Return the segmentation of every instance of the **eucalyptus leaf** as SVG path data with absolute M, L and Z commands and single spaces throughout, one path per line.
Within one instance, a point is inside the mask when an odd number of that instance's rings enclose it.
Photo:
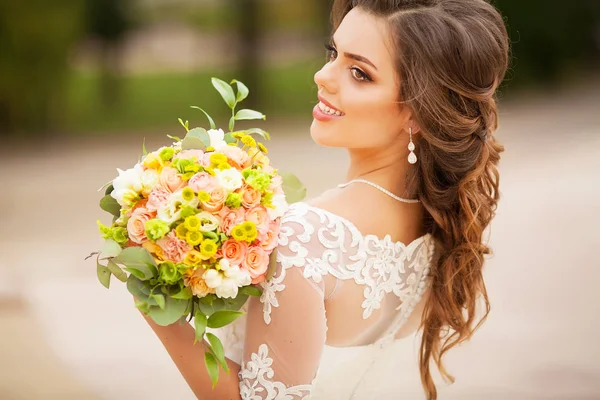
M 223 299 L 224 305 L 224 310 L 235 311 L 237 311 L 241 309 L 248 299 L 248 295 L 243 293 L 239 293 L 237 294 L 239 295 L 234 298 Z
M 218 364 L 215 357 L 210 353 L 206 352 L 205 355 L 205 363 L 207 370 L 212 382 L 212 388 L 214 389 L 218 381 L 219 373 L 219 369 Z
M 205 333 L 207 325 L 207 318 L 199 309 L 194 315 L 195 338 L 194 343 L 198 341 L 202 340 L 203 337 Z
M 99 280 L 101 284 L 107 288 L 111 287 L 110 286 L 110 281 L 111 273 L 109 269 L 105 266 L 97 262 L 97 275 Z
M 176 322 L 184 315 L 188 305 L 189 300 L 183 300 L 173 299 L 170 297 L 166 297 L 165 306 L 163 310 L 158 306 L 154 306 L 150 308 L 149 315 L 157 324 L 163 326 L 167 326 L 172 324 Z
M 106 239 L 101 248 L 100 253 L 102 256 L 111 257 L 116 257 L 122 251 L 121 247 L 117 242 L 112 239 Z
M 260 119 L 265 120 L 266 116 L 263 114 L 257 111 L 248 109 L 242 109 L 237 112 L 235 116 L 235 120 L 255 120 Z
M 148 301 L 150 294 L 151 290 L 148 286 L 146 282 L 142 281 L 133 275 L 130 275 L 127 280 L 127 284 L 126 286 L 128 291 L 135 297 L 142 301 Z
M 277 252 L 273 251 L 270 256 L 269 260 L 269 264 L 266 276 L 266 280 L 268 280 L 272 279 L 275 274 L 277 270 Z
M 237 86 L 237 92 L 236 99 L 237 103 L 238 103 L 244 100 L 248 96 L 249 92 L 249 90 L 247 86 L 241 82 L 234 79 L 234 80 L 231 81 L 232 86 L 235 83 Z
M 184 287 L 181 291 L 170 297 L 172 297 L 175 299 L 187 300 L 192 298 L 193 296 L 191 289 L 188 287 Z
M 239 292 L 246 295 L 251 296 L 257 297 L 261 296 L 262 292 L 261 291 L 257 286 L 252 285 L 240 288 Z
M 129 267 L 125 267 L 124 270 L 128 272 L 132 275 L 141 280 L 147 280 L 146 275 L 141 271 L 137 269 Z
M 306 188 L 295 175 L 288 173 L 280 173 L 283 180 L 283 184 L 282 187 L 285 193 L 286 201 L 290 204 L 295 203 L 301 201 L 305 198 L 306 194 Z
M 162 294 L 154 294 L 150 297 L 155 300 L 159 308 L 163 310 L 165 309 L 165 305 L 166 301 L 165 300 L 165 296 Z
M 225 309 L 225 304 L 223 300 L 218 298 L 209 303 L 206 299 L 207 298 L 203 298 L 198 302 L 198 306 L 205 315 L 209 316 L 221 310 Z
M 229 370 L 227 362 L 225 358 L 224 348 L 222 343 L 219 338 L 215 335 L 211 333 L 207 333 L 206 335 L 209 342 L 212 348 L 214 354 L 224 370 L 229 373 Z
M 191 106 L 191 108 L 196 109 L 197 109 L 203 112 L 209 121 L 209 122 L 211 129 L 216 129 L 216 125 L 214 121 L 208 113 L 203 109 L 199 107 L 195 106 Z
M 112 274 L 118 279 L 122 282 L 127 282 L 128 277 L 127 276 L 119 266 L 111 260 L 109 260 L 107 264 L 107 267 Z
M 157 275 L 158 271 L 154 260 L 151 254 L 145 249 L 141 247 L 127 247 L 117 256 L 112 260 L 116 262 L 125 265 L 127 270 L 131 269 L 136 270 L 142 273 L 143 277 L 137 276 L 143 280 L 147 280 Z M 130 271 L 130 272 L 135 274 L 135 272 Z
M 215 329 L 220 328 L 229 324 L 244 314 L 243 312 L 235 311 L 223 310 L 221 311 L 217 311 L 211 315 L 208 319 L 208 327 Z
M 120 215 L 121 206 L 119 204 L 116 199 L 115 199 L 110 195 L 105 195 L 100 201 L 100 205 L 101 209 L 111 214 L 116 217 L 119 217 Z
M 212 84 L 215 88 L 220 94 L 228 106 L 232 109 L 235 107 L 236 101 L 235 95 L 233 90 L 231 86 L 227 83 L 217 78 L 213 77 L 211 80 Z
M 210 144 L 210 137 L 205 129 L 201 128 L 194 128 L 188 132 L 186 136 L 182 142 L 182 149 L 185 150 L 196 149 L 205 150 Z
M 234 138 L 231 132 L 224 134 L 224 141 L 229 144 L 232 143 L 236 143 L 237 141 L 238 140 Z
M 257 134 L 264 138 L 266 140 L 270 140 L 271 138 L 270 134 L 262 129 L 258 128 L 252 128 L 245 131 L 250 134 Z

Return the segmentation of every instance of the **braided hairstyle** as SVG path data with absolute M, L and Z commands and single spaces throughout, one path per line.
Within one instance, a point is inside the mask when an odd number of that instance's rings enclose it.
M 503 79 L 509 64 L 509 40 L 504 22 L 499 12 L 485 0 L 335 0 L 332 13 L 333 25 L 336 30 L 346 13 L 356 7 L 388 21 L 396 53 L 396 69 L 400 80 L 399 96 L 400 106 L 410 108 L 420 128 L 416 152 L 419 161 L 409 172 L 407 189 L 420 199 L 426 211 L 425 226 L 436 240 L 436 256 L 431 267 L 431 290 L 426 302 L 421 325 L 423 336 L 419 356 L 421 379 L 428 399 L 437 399 L 437 391 L 431 375 L 430 364 L 433 359 L 444 379 L 454 381 L 443 365 L 442 358 L 447 351 L 471 337 L 488 315 L 490 308 L 482 273 L 484 258 L 490 251 L 483 238 L 484 231 L 495 215 L 498 199 L 499 176 L 497 167 L 503 147 L 493 135 L 499 123 L 495 97 L 496 91 Z

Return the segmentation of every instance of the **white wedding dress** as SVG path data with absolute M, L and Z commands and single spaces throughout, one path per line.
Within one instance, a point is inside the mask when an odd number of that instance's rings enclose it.
M 314 399 L 322 400 L 351 399 L 396 399 L 400 390 L 392 377 L 399 372 L 395 366 L 399 358 L 393 347 L 399 342 L 396 336 L 408 319 L 427 287 L 429 266 L 433 256 L 433 239 L 428 233 L 408 245 L 372 235 L 363 235 L 350 221 L 332 213 L 305 203 L 297 203 L 292 205 L 282 219 L 277 252 L 278 269 L 273 279 L 263 284 L 262 297 L 252 299 L 246 307 L 247 315 L 218 333 L 223 340 L 230 358 L 240 363 L 240 391 L 242 399 L 252 400 L 265 399 L 271 400 Z M 326 280 L 333 289 L 325 294 Z

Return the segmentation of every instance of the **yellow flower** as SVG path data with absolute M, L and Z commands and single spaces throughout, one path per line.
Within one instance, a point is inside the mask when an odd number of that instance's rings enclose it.
M 207 147 L 205 151 L 206 153 L 210 152 L 214 152 L 215 150 L 215 148 L 211 146 L 210 146 L 208 147 Z
M 149 153 L 145 158 L 142 164 L 146 167 L 152 169 L 156 170 L 159 172 L 161 172 L 164 165 L 164 161 L 160 158 L 160 156 L 154 153 Z
M 240 226 L 242 225 L 238 225 L 234 227 L 231 232 L 233 238 L 238 241 L 242 241 L 246 240 L 246 235 L 244 229 Z
M 266 154 L 268 154 L 268 150 L 262 143 L 258 143 L 258 146 L 259 150 Z
M 229 169 L 232 167 L 226 162 L 217 165 L 217 169 L 221 170 L 222 171 L 228 169 Z
M 185 239 L 188 244 L 192 246 L 196 246 L 202 242 L 203 236 L 201 232 L 195 231 L 189 231 L 186 233 L 186 237 Z
M 155 243 L 148 241 L 147 241 L 142 244 L 143 248 L 147 250 L 152 254 L 155 261 L 161 262 L 165 260 L 166 260 L 166 258 L 162 249 L 162 248 Z
M 257 145 L 255 139 L 248 135 L 245 136 L 241 138 L 241 140 L 244 145 L 255 148 L 254 147 Z
M 197 216 L 193 215 L 194 216 L 188 216 L 185 220 L 184 225 L 187 230 L 192 231 L 198 231 L 201 224 L 200 220 Z
M 264 165 L 269 165 L 270 161 L 268 157 L 263 153 L 256 148 L 252 148 L 248 150 L 248 152 L 249 156 L 255 161 Z
M 185 241 L 188 230 L 185 227 L 185 225 L 186 224 L 182 223 L 177 226 L 175 231 L 178 238 L 179 238 Z
M 210 156 L 210 160 L 211 164 L 217 165 L 225 163 L 227 163 L 227 156 L 223 155 L 225 154 L 217 153 L 215 153 Z
M 249 243 L 253 241 L 257 238 L 257 230 L 256 226 L 253 222 L 249 221 L 247 221 L 239 225 L 244 232 L 245 240 L 249 242 Z
M 204 191 L 200 191 L 198 194 L 198 198 L 200 201 L 201 202 L 206 202 L 210 201 L 210 195 L 208 192 Z
M 216 253 L 218 249 L 217 243 L 215 241 L 208 239 L 204 239 L 200 245 L 200 252 L 202 256 L 204 259 L 208 259 L 214 256 Z
M 186 256 L 184 260 L 184 264 L 195 266 L 201 263 L 203 259 L 201 254 L 199 251 L 195 250 L 191 250 Z
M 182 197 L 185 201 L 190 202 L 195 198 L 195 194 L 193 190 L 189 187 L 185 187 L 182 191 Z

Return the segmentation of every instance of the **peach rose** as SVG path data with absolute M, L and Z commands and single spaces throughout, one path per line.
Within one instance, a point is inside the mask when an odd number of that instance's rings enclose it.
M 223 243 L 222 248 L 223 258 L 229 261 L 231 265 L 242 265 L 246 256 L 248 249 L 247 243 L 234 240 L 235 239 L 229 239 Z
M 251 208 L 260 204 L 261 196 L 261 192 L 248 185 L 246 185 L 242 192 L 242 205 L 247 208 Z
M 186 255 L 192 248 L 187 242 L 177 237 L 175 232 L 171 231 L 164 237 L 160 239 L 156 242 L 160 247 L 163 251 L 164 255 L 171 261 L 178 263 L 182 262 Z
M 215 292 L 215 290 L 208 287 L 203 277 L 205 272 L 204 268 L 199 268 L 193 269 L 191 268 L 186 271 L 183 276 L 184 281 L 184 285 L 191 288 L 192 292 L 195 296 L 202 297 Z
M 265 275 L 268 269 L 269 261 L 269 257 L 265 250 L 260 247 L 256 246 L 250 246 L 242 263 L 242 268 L 246 270 L 250 275 L 252 279 L 252 284 L 256 284 L 261 282 L 265 280 Z
M 189 187 L 196 192 L 205 191 L 210 193 L 214 188 L 218 186 L 217 180 L 212 176 L 206 172 L 199 172 L 191 177 L 188 183 Z
M 127 223 L 127 231 L 130 238 L 134 243 L 141 244 L 149 239 L 146 237 L 145 228 L 145 223 L 156 216 L 156 212 L 151 211 L 143 207 L 139 207 L 133 212 Z
M 216 186 L 209 192 L 210 196 L 210 200 L 207 202 L 202 202 L 202 208 L 207 211 L 215 213 L 223 208 L 224 203 L 226 199 L 226 194 L 224 189 L 220 186 Z
M 169 197 L 171 193 L 165 189 L 161 187 L 155 187 L 150 193 L 146 207 L 148 210 L 155 211 L 166 206 Z
M 148 199 L 144 199 L 137 201 L 129 211 L 127 216 L 131 216 L 135 210 L 136 210 L 139 208 L 147 208 L 146 204 L 147 206 Z
M 227 235 L 231 235 L 231 231 L 236 225 L 240 224 L 245 221 L 245 214 L 244 210 L 240 208 L 235 210 L 231 209 L 227 207 L 224 207 L 220 210 L 219 215 L 221 219 L 220 230 Z
M 191 149 L 189 150 L 184 150 L 174 156 L 174 159 L 185 159 L 194 160 L 199 163 L 203 160 L 204 153 L 205 152 L 199 149 Z
M 269 229 L 263 236 L 260 240 L 260 245 L 263 249 L 269 253 L 278 246 L 279 224 L 273 221 L 269 225 Z
M 238 147 L 236 146 L 225 146 L 219 151 L 226 155 L 230 162 L 232 164 L 243 169 L 249 166 L 251 162 L 249 155 Z
M 252 222 L 256 225 L 259 235 L 264 235 L 269 228 L 269 219 L 267 210 L 264 206 L 260 205 L 249 209 L 246 213 L 246 220 Z
M 180 176 L 178 171 L 174 168 L 169 167 L 165 167 L 162 171 L 159 178 L 159 183 L 161 187 L 172 193 L 176 192 L 176 191 L 185 187 L 185 183 Z

